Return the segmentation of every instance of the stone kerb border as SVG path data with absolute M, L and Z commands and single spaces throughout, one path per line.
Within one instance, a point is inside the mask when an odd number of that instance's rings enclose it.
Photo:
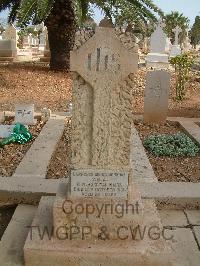
M 21 203 L 21 202 L 30 204 L 37 203 L 43 195 L 55 195 L 59 184 L 61 180 L 56 180 L 46 179 L 46 173 L 49 162 L 58 142 L 62 135 L 64 128 L 64 117 L 63 116 L 55 115 L 49 120 L 32 147 L 30 148 L 30 152 L 25 156 L 18 169 L 12 177 L 0 177 L 1 188 L 0 189 L 0 200 L 11 201 L 15 203 Z M 143 198 L 154 198 L 159 203 L 168 204 L 170 208 L 174 206 L 180 208 L 191 205 L 192 208 L 200 205 L 200 183 L 186 183 L 181 182 L 177 183 L 173 182 L 169 183 L 160 183 L 157 179 L 143 147 L 136 129 L 133 126 L 132 133 L 131 149 L 132 149 L 131 161 L 133 172 L 133 179 L 132 181 L 137 183 L 141 191 Z M 194 139 L 200 144 L 199 137 L 200 131 L 195 122 L 200 122 L 200 118 L 180 118 L 170 117 L 167 121 L 177 121 L 184 129 Z M 41 141 L 45 140 L 46 132 L 56 128 L 57 128 L 49 142 L 41 143 Z M 43 156 L 46 163 L 34 171 L 37 163 L 41 162 L 41 156 Z M 30 170 L 27 166 L 32 164 L 33 157 L 36 161 Z M 40 157 L 38 155 L 39 151 L 38 149 L 42 149 Z M 45 152 L 49 150 L 47 158 Z M 137 116 L 136 119 L 140 119 L 142 118 Z

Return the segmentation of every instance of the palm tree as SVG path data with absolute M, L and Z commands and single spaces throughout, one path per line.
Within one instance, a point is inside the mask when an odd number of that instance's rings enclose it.
M 175 37 L 175 36 L 172 30 L 178 25 L 182 30 L 182 32 L 180 35 L 180 39 L 181 43 L 182 43 L 187 34 L 187 31 L 189 27 L 189 19 L 182 14 L 177 11 L 173 12 L 170 12 L 172 13 L 166 15 L 165 18 L 166 25 L 165 29 L 173 44 L 174 43 Z
M 146 23 L 149 19 L 156 21 L 156 17 L 154 13 L 159 13 L 159 9 L 153 4 L 152 0 L 93 0 L 92 1 L 86 0 L 38 0 L 40 1 L 32 0 L 1 0 L 0 5 L 0 12 L 8 8 L 10 11 L 8 21 L 13 22 L 16 20 L 21 27 L 28 25 L 30 23 L 37 24 L 43 21 L 47 27 L 48 31 L 49 44 L 51 53 L 51 58 L 50 65 L 51 69 L 58 70 L 69 69 L 70 50 L 72 49 L 74 44 L 77 21 L 84 20 L 87 16 L 90 10 L 91 4 L 95 5 L 101 9 L 105 14 L 107 16 L 111 18 L 117 18 L 123 12 L 122 21 L 126 20 L 125 12 L 124 12 L 122 11 L 128 8 L 135 12 L 133 17 L 140 19 Z

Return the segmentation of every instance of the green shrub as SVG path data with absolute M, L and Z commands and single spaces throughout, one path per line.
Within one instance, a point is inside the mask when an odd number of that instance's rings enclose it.
M 178 134 L 170 135 L 164 135 L 166 134 L 160 135 L 161 134 L 153 135 L 149 136 L 144 142 L 144 147 L 151 153 L 156 156 L 167 156 L 172 157 L 191 156 L 195 156 L 199 154 L 200 150 L 200 149 L 188 136 L 183 133 L 176 133 Z
M 189 53 L 185 53 L 172 58 L 171 57 L 170 63 L 175 67 L 176 77 L 176 97 L 177 101 L 181 101 L 184 99 L 186 92 L 186 84 L 189 79 L 189 73 L 194 62 L 194 55 L 193 55 Z

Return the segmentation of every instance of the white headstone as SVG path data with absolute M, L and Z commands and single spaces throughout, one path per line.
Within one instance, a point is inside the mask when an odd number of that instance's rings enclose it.
M 15 107 L 15 122 L 13 123 L 20 123 L 26 125 L 35 125 L 37 121 L 35 120 L 34 119 L 34 104 L 17 104 Z
M 169 58 L 167 54 L 166 53 L 166 48 L 167 42 L 166 44 L 167 36 L 163 29 L 165 26 L 165 24 L 161 21 L 163 20 L 159 20 L 159 21 L 154 32 L 151 36 L 150 41 L 150 52 L 147 56 L 147 67 L 160 68 L 160 69 L 169 67 Z
M 147 72 L 147 78 L 145 91 L 144 108 L 144 121 L 147 123 L 162 123 L 166 121 L 168 109 L 169 90 L 170 88 L 170 74 L 168 71 L 164 70 L 156 70 L 152 71 Z
M 159 20 L 158 25 L 157 23 L 156 29 L 151 36 L 150 41 L 150 53 L 159 53 L 163 54 L 165 53 L 166 43 L 167 36 L 164 31 L 163 29 L 165 26 L 165 24 L 161 21 L 163 20 Z
M 189 35 L 188 37 L 188 32 L 187 30 L 187 34 L 183 43 L 183 46 L 184 52 L 187 52 L 191 50 L 192 48 L 192 44 L 191 46 Z
M 182 29 L 177 25 L 172 31 L 174 32 L 175 36 L 175 40 L 174 45 L 178 45 L 179 43 L 179 35 L 182 31 Z

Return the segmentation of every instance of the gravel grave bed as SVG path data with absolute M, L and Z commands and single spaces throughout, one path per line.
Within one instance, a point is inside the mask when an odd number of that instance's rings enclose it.
M 67 120 L 66 121 L 64 132 L 62 137 L 58 144 L 57 148 L 53 154 L 50 163 L 48 167 L 47 176 L 48 179 L 57 179 L 65 177 L 68 177 L 70 173 L 70 169 L 71 151 L 71 119 Z
M 5 204 L 5 207 L 0 207 L 0 241 L 2 237 L 12 217 L 15 211 L 16 207 L 17 206 L 6 206 Z
M 149 159 L 155 173 L 157 177 L 159 182 L 200 182 L 200 154 L 196 156 L 192 157 L 186 156 L 188 157 L 167 157 L 165 156 L 161 157 L 157 157 L 153 155 L 147 150 L 146 151 L 147 155 Z M 184 132 L 177 123 L 167 123 L 164 125 L 144 125 L 143 123 L 135 122 L 135 125 L 143 142 L 149 136 L 153 134 L 175 134 L 179 132 Z
M 0 65 L 0 111 L 13 111 L 15 104 L 20 102 L 27 103 L 35 103 L 35 111 L 39 111 L 45 107 L 50 108 L 53 112 L 58 111 L 65 112 L 69 103 L 71 100 L 71 92 L 72 82 L 70 73 L 62 72 L 50 71 L 48 66 L 39 65 L 36 63 L 12 63 L 4 65 Z M 187 91 L 185 100 L 181 102 L 177 102 L 175 99 L 175 74 L 172 72 L 169 106 L 168 116 L 200 117 L 200 80 L 199 73 L 198 71 L 192 72 L 189 80 L 187 84 Z M 146 80 L 147 69 L 143 66 L 135 76 L 132 93 L 133 110 L 134 114 L 142 114 L 144 109 L 144 92 Z
M 6 145 L 2 148 L 0 148 L 0 176 L 6 176 L 4 177 L 12 176 L 14 173 L 17 167 L 22 160 L 34 141 L 38 136 L 43 128 L 44 124 L 43 122 L 38 122 L 37 124 L 33 126 L 29 126 L 29 129 L 33 136 L 33 140 L 25 144 L 24 145 L 15 143 L 15 144 Z M 13 120 L 11 119 L 7 121 L 3 124 L 11 124 Z M 0 141 L 2 140 L 0 137 Z

